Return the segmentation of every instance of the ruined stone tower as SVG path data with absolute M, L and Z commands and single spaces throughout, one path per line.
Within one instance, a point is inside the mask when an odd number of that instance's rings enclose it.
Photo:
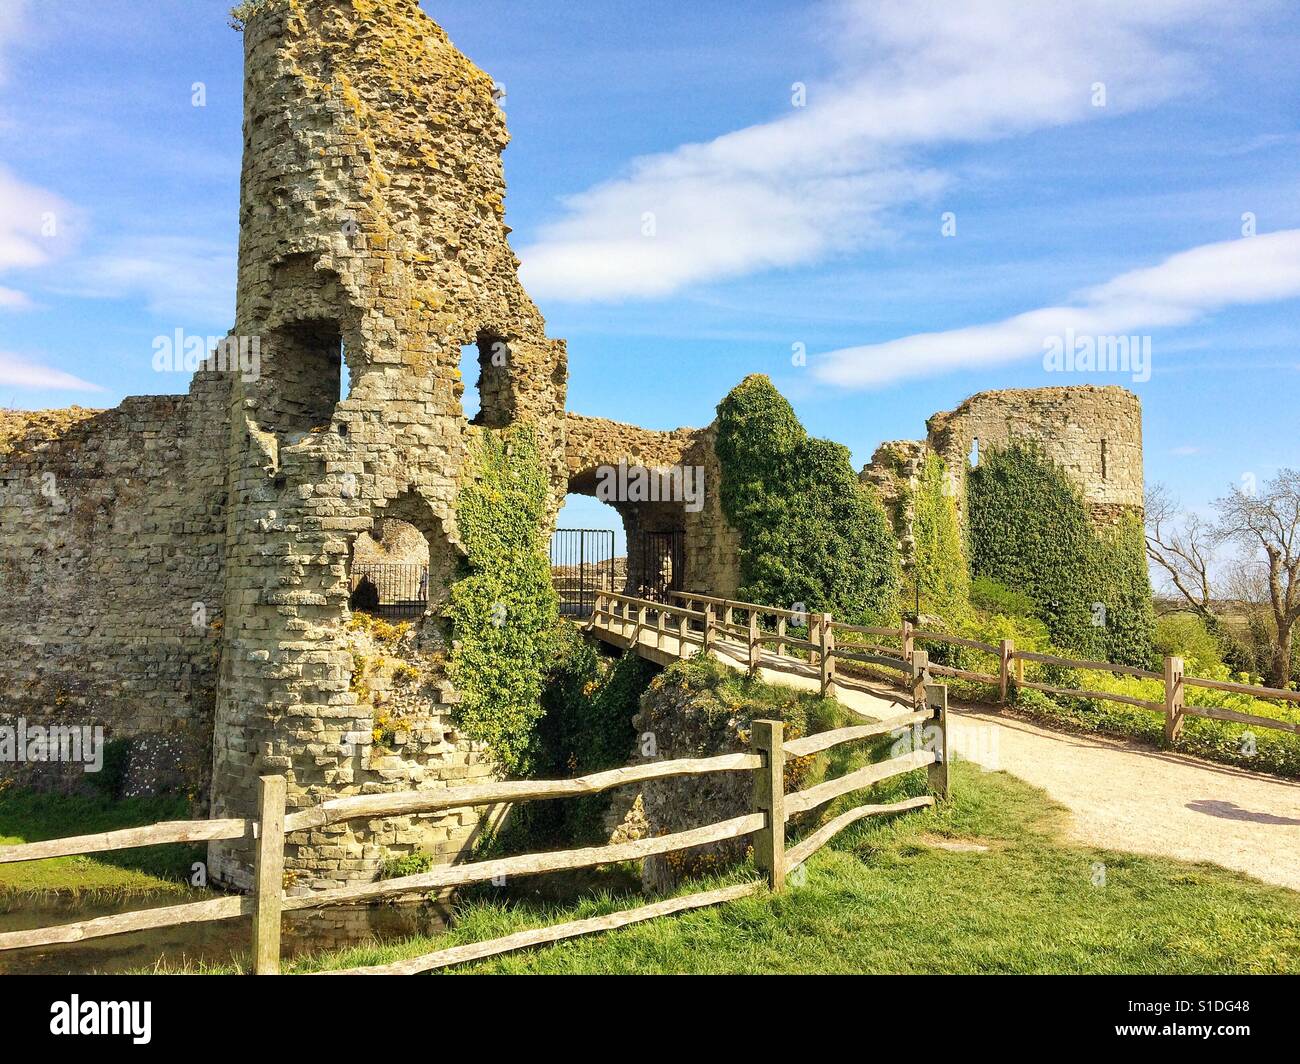
M 254 807 L 259 774 L 286 773 L 292 807 L 346 794 L 431 785 L 486 769 L 485 756 L 450 729 L 444 710 L 457 696 L 444 681 L 438 698 L 405 723 L 405 748 L 383 753 L 372 745 L 373 714 L 350 688 L 354 664 L 347 636 L 350 549 L 357 535 L 397 518 L 422 531 L 429 547 L 432 603 L 444 598 L 459 555 L 455 502 L 470 436 L 525 420 L 537 426 L 559 498 L 563 493 L 564 346 L 546 338 L 542 316 L 520 286 L 504 220 L 502 153 L 508 138 L 491 79 L 460 54 L 413 0 L 268 0 L 251 8 L 245 27 L 246 78 L 236 338 L 261 338 L 261 374 L 235 382 L 231 402 L 223 650 L 215 717 L 212 787 L 213 815 L 245 815 Z M 361 827 L 343 825 L 335 833 L 290 839 L 288 868 L 314 884 L 374 876 L 381 852 Z M 464 824 L 432 816 L 386 832 L 385 841 L 445 853 Z M 479 347 L 481 411 L 472 426 L 461 408 L 460 351 L 472 343 Z M 212 846 L 210 872 L 220 881 L 241 884 L 248 878 L 248 854 L 238 845 Z

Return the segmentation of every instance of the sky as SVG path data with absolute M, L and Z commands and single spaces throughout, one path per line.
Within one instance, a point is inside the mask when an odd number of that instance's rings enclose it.
M 555 335 L 569 341 L 569 409 L 655 428 L 708 424 L 720 399 L 749 373 L 768 373 L 812 433 L 847 444 L 860 467 L 884 440 L 923 438 L 925 419 L 980 390 L 1092 383 L 1128 386 L 1143 399 L 1147 475 L 1199 511 L 1236 484 L 1300 464 L 1300 63 L 1300 14 L 1291 2 L 1183 0 L 940 3 L 839 0 L 805 3 L 423 0 L 457 46 L 501 84 L 512 140 L 505 156 L 508 220 L 525 282 Z M 154 339 L 175 334 L 221 337 L 233 322 L 241 132 L 242 39 L 227 23 L 228 0 L 0 0 L 0 407 L 112 406 L 127 395 L 185 391 L 187 375 L 153 369 Z M 1135 336 L 1150 344 L 1150 363 L 1093 369 L 1044 358 L 1054 338 Z M 616 528 L 597 502 L 567 506 L 562 525 Z

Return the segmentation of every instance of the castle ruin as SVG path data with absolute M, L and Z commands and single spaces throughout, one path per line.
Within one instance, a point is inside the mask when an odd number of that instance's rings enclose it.
M 458 733 L 451 718 L 459 693 L 436 669 L 404 692 L 381 680 L 403 711 L 400 731 L 377 744 L 376 705 L 358 691 L 358 638 L 350 626 L 351 567 L 359 538 L 381 539 L 392 521 L 419 531 L 428 558 L 430 607 L 412 643 L 429 662 L 450 639 L 438 611 L 463 556 L 456 506 L 473 437 L 526 422 L 537 431 L 551 487 L 544 543 L 567 493 L 594 494 L 599 469 L 616 464 L 702 467 L 706 491 L 698 511 L 676 501 L 617 503 L 634 557 L 639 537 L 671 530 L 685 537 L 685 588 L 728 596 L 739 586 L 738 537 L 721 512 L 712 428 L 656 432 L 566 412 L 567 356 L 520 283 L 505 221 L 502 152 L 509 138 L 491 78 L 463 56 L 414 0 L 275 0 L 254 5 L 245 25 L 245 103 L 237 303 L 231 338 L 196 372 L 187 395 L 131 397 L 114 409 L 0 413 L 0 717 L 103 725 L 110 737 L 129 741 L 129 793 L 182 787 L 207 800 L 213 817 L 251 815 L 261 774 L 286 774 L 292 809 L 347 795 L 450 786 L 497 773 L 490 750 Z M 989 447 L 1021 434 L 1036 438 L 1073 474 L 1093 509 L 1142 506 L 1139 401 L 1121 388 L 988 393 L 931 420 L 928 446 L 962 471 L 974 439 Z M 299 890 L 374 878 L 383 859 L 422 850 L 453 860 L 480 830 L 480 814 L 460 812 L 334 826 L 289 837 L 286 864 Z M 220 884 L 248 886 L 251 856 L 244 842 L 212 844 L 208 872 Z M 459 368 L 463 347 L 479 349 L 479 414 L 466 418 Z M 228 354 L 257 350 L 257 372 Z

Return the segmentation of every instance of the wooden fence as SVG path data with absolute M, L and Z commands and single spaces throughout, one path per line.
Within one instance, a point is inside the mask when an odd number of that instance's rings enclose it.
M 253 973 L 279 974 L 281 958 L 281 913 L 435 890 L 511 876 L 580 869 L 666 854 L 729 839 L 752 836 L 756 863 L 766 878 L 608 914 L 445 949 L 405 961 L 337 974 L 411 974 L 626 925 L 784 887 L 786 876 L 850 824 L 866 817 L 910 811 L 934 804 L 933 795 L 885 805 L 863 805 L 838 816 L 787 851 L 784 825 L 793 816 L 882 781 L 923 767 L 928 770 L 930 788 L 939 798 L 949 795 L 946 687 L 929 684 L 923 666 L 913 668 L 914 712 L 887 722 L 845 728 L 785 742 L 780 721 L 754 721 L 750 752 L 630 766 L 567 780 L 491 782 L 437 791 L 416 791 L 338 798 L 303 810 L 287 811 L 285 778 L 262 777 L 258 818 L 174 822 L 80 837 L 0 847 L 0 864 L 164 844 L 246 839 L 254 842 L 255 864 L 253 893 L 115 915 L 50 927 L 0 933 L 0 951 L 65 943 L 181 924 L 252 916 Z M 741 771 L 753 773 L 753 801 L 750 813 L 701 827 L 624 843 L 442 866 L 424 873 L 294 895 L 283 893 L 285 835 L 353 819 L 374 819 L 522 801 L 590 795 L 651 780 Z M 884 735 L 908 728 L 922 740 L 905 753 L 787 796 L 782 785 L 786 758 L 809 756 L 839 745 Z
M 809 665 L 819 668 L 822 696 L 834 696 L 839 662 L 896 670 L 906 679 L 917 662 L 932 676 L 987 684 L 997 688 L 999 705 L 1011 702 L 1016 686 L 1068 697 L 1106 700 L 1163 714 L 1167 739 L 1177 739 L 1187 716 L 1198 716 L 1300 735 L 1299 723 L 1221 708 L 1190 705 L 1185 701 L 1187 686 L 1244 694 L 1257 698 L 1300 702 L 1300 692 L 1186 676 L 1182 657 L 1165 657 L 1163 672 L 1112 663 L 1075 659 L 1018 650 L 1010 638 L 994 644 L 920 628 L 906 621 L 898 628 L 861 626 L 835 621 L 829 613 L 804 613 L 690 592 L 675 592 L 672 596 L 688 605 L 681 608 L 610 593 L 600 594 L 591 624 L 606 623 L 635 645 L 646 630 L 658 633 L 658 647 L 663 650 L 665 634 L 679 638 L 675 656 L 685 657 L 699 648 L 714 649 L 719 635 L 738 640 L 747 651 L 750 670 L 798 671 L 802 663 L 763 657 L 762 647 L 773 644 L 779 659 L 788 650 L 807 652 Z M 1024 679 L 1025 662 L 1159 680 L 1164 684 L 1164 701 L 1147 700 L 1119 693 L 1055 686 Z M 998 672 L 986 673 L 934 663 L 917 644 L 940 643 L 981 651 L 998 659 Z M 896 640 L 899 647 L 838 639 L 836 633 Z M 792 620 L 796 629 L 808 631 L 808 639 L 788 635 Z M 736 614 L 744 614 L 745 624 L 737 622 Z

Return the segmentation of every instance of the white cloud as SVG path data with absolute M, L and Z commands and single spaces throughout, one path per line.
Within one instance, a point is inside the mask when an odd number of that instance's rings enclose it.
M 19 356 L 0 351 L 0 385 L 37 390 L 61 390 L 87 392 L 100 392 L 107 391 L 103 387 L 59 370 L 32 362 Z
M 941 332 L 918 334 L 878 344 L 843 349 L 820 356 L 813 365 L 815 376 L 823 382 L 851 388 L 877 386 L 904 379 L 1006 363 L 1034 354 L 1043 355 L 1046 340 L 1073 332 L 1081 337 L 1121 336 L 1188 323 L 1224 307 L 1300 298 L 1300 228 L 1269 234 L 1204 245 L 1171 256 L 1156 266 L 1127 272 L 1106 283 L 1084 290 L 1069 304 L 1036 309 L 997 322 Z
M 89 298 L 143 298 L 151 313 L 191 322 L 195 325 L 226 327 L 234 318 L 237 253 L 231 244 L 199 238 L 154 236 L 121 241 L 79 263 L 63 291 Z
M 67 253 L 74 228 L 74 210 L 57 195 L 19 180 L 9 171 L 0 166 L 0 275 L 11 271 L 45 266 Z M 26 295 L 5 287 L 0 287 L 0 309 L 14 309 L 30 305 Z
M 939 0 L 840 0 L 827 34 L 838 54 L 840 73 L 824 81 L 810 77 L 808 106 L 771 121 L 632 162 L 627 173 L 564 200 L 564 216 L 541 229 L 538 241 L 521 250 L 525 283 L 541 299 L 596 300 L 667 295 L 691 284 L 809 262 L 858 246 L 880 229 L 885 209 L 931 197 L 947 179 L 909 156 L 922 148 L 1002 137 L 1151 105 L 1186 89 L 1195 72 L 1188 58 L 1155 38 L 1214 12 L 1211 0 L 1068 0 L 1050 5 L 1001 0 L 966 6 Z M 1092 85 L 1105 83 L 1106 108 L 1092 106 Z M 643 236 L 643 217 L 654 214 L 656 235 Z

